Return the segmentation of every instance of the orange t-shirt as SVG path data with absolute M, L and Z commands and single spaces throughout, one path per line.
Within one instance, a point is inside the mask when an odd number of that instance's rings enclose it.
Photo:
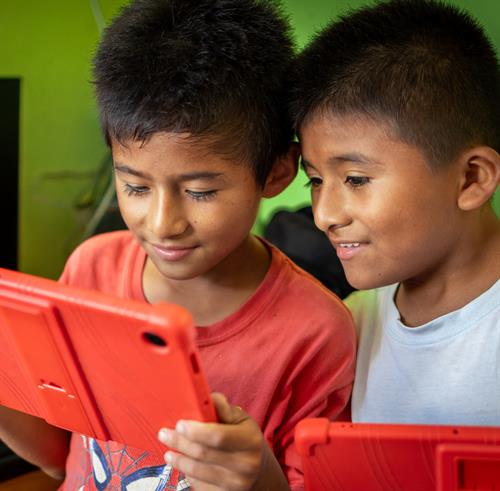
M 293 444 L 293 429 L 302 418 L 323 416 L 333 419 L 340 414 L 349 399 L 354 375 L 355 336 L 351 315 L 340 300 L 278 250 L 268 245 L 272 258 L 268 273 L 253 295 L 237 312 L 210 326 L 197 328 L 197 344 L 211 391 L 223 392 L 232 404 L 241 406 L 260 426 L 266 439 L 280 462 L 293 490 L 303 490 L 303 482 L 300 461 Z M 157 491 L 171 489 L 188 490 L 187 481 L 158 456 L 113 442 L 102 442 L 74 433 L 66 468 L 66 479 L 62 488 L 69 491 L 79 490 L 134 489 Z M 120 231 L 93 237 L 77 248 L 68 261 L 59 281 L 75 286 L 93 289 L 124 298 L 146 301 L 142 289 L 142 275 L 147 254 L 129 231 Z

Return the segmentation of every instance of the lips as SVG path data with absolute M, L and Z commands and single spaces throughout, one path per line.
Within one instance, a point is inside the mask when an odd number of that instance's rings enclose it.
M 153 249 L 157 256 L 161 259 L 168 261 L 178 261 L 185 258 L 193 252 L 198 246 L 185 246 L 181 245 L 171 246 L 164 246 L 152 244 Z
M 337 256 L 341 260 L 348 260 L 352 258 L 358 254 L 367 246 L 367 242 L 347 241 L 337 241 L 332 241 L 332 244 L 335 248 Z

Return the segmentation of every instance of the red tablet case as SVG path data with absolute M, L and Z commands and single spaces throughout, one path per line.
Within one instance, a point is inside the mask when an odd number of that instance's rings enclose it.
M 112 440 L 161 454 L 166 450 L 156 439 L 160 427 L 173 427 L 179 418 L 215 422 L 215 414 L 195 344 L 195 334 L 190 314 L 180 307 L 170 304 L 149 304 L 121 299 L 93 291 L 74 288 L 49 280 L 0 268 L 0 404 L 40 417 L 52 424 L 102 440 Z
M 296 427 L 295 443 L 303 461 L 306 491 L 493 491 L 500 490 L 500 428 L 414 425 L 358 424 L 333 422 L 320 418 L 302 420 Z

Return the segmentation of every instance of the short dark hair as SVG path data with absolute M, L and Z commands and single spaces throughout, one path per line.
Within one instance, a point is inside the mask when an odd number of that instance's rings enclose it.
M 351 12 L 330 24 L 312 40 L 299 56 L 295 68 L 295 85 L 292 91 L 291 113 L 297 130 L 316 114 L 361 115 L 391 124 L 400 140 L 414 145 L 422 151 L 431 168 L 442 166 L 454 160 L 461 151 L 476 145 L 487 145 L 500 152 L 500 75 L 498 62 L 494 49 L 480 26 L 466 12 L 443 2 L 424 0 L 392 0 Z
M 251 166 L 258 183 L 263 185 L 276 158 L 288 150 L 293 134 L 291 121 L 287 111 L 289 71 L 295 51 L 288 22 L 278 2 L 267 0 L 135 0 L 123 8 L 104 33 L 94 59 L 94 80 L 102 127 L 108 146 L 113 140 L 123 143 L 131 140 L 146 141 L 156 132 L 187 132 L 197 139 L 203 139 L 221 154 Z

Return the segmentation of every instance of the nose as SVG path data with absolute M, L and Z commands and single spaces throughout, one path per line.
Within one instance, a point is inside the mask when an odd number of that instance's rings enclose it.
M 148 222 L 148 227 L 154 237 L 160 240 L 181 235 L 188 229 L 189 223 L 185 215 L 181 200 L 176 198 L 174 193 L 167 191 L 158 191 L 154 196 L 149 209 L 147 218 Z
M 314 196 L 313 194 L 312 205 L 315 225 L 325 233 L 348 225 L 350 222 L 349 216 L 346 212 L 342 197 L 340 192 L 336 192 L 333 189 L 323 188 Z

